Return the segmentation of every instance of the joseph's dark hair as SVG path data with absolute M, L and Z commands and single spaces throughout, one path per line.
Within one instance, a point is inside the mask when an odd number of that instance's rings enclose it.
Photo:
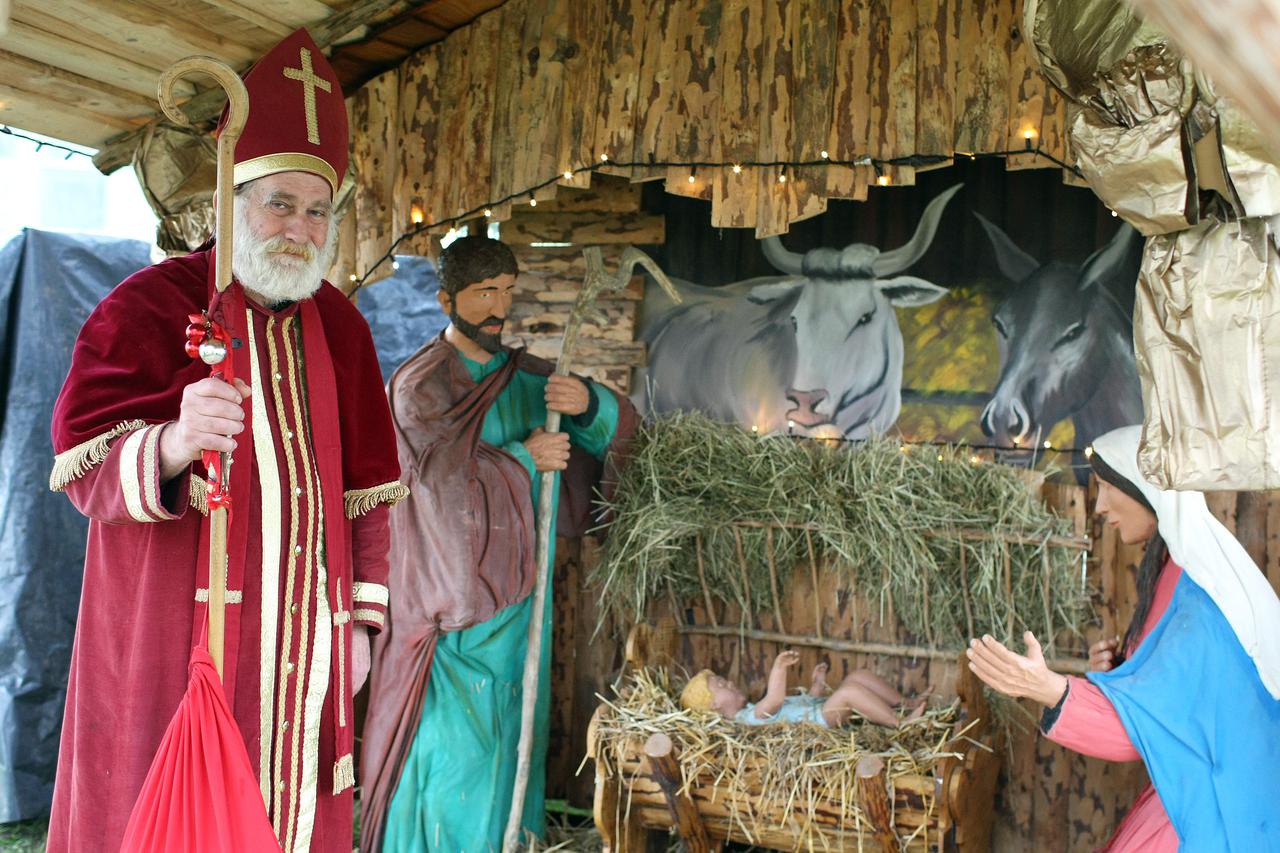
M 508 246 L 501 242 L 485 236 L 468 236 L 457 239 L 442 251 L 437 266 L 441 289 L 451 297 L 472 284 L 504 274 L 518 275 L 518 267 L 514 254 Z
M 1127 651 L 1136 641 L 1150 612 L 1159 575 L 1168 558 L 1167 547 L 1157 528 L 1148 541 L 1137 570 L 1137 589 L 1138 599 L 1134 614 L 1116 651 L 1113 666 L 1119 666 L 1127 656 Z M 1136 485 L 1108 465 L 1098 454 L 1094 452 L 1090 459 L 1090 466 L 1100 479 L 1115 487 L 1138 502 L 1155 516 L 1155 510 Z

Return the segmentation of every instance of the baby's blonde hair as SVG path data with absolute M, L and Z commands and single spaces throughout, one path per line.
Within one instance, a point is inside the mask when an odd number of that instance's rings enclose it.
M 713 674 L 710 669 L 703 669 L 691 678 L 680 695 L 680 703 L 682 707 L 689 710 L 708 711 L 714 708 L 715 700 L 708 681 Z

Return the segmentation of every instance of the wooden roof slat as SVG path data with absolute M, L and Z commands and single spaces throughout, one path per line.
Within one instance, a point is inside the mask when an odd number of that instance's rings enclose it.
M 73 73 L 107 82 L 120 88 L 154 98 L 158 71 L 123 57 L 112 51 L 71 40 L 15 19 L 10 21 L 8 33 L 0 39 L 0 47 L 33 60 L 64 69 Z M 179 96 L 188 96 L 195 91 L 189 83 L 181 82 L 175 87 Z
M 393 26 L 388 28 L 378 35 L 380 39 L 397 45 L 407 52 L 412 52 L 418 49 L 423 45 L 438 41 L 446 37 L 448 32 L 424 20 L 415 17 L 411 17 Z
M 299 27 L 312 24 L 334 15 L 335 11 L 318 0 L 272 0 L 268 3 L 245 0 L 203 0 L 206 4 L 247 21 L 279 38 L 287 35 Z
M 82 14 L 71 5 L 60 2 L 45 5 L 39 9 L 27 5 L 15 9 L 14 20 L 38 29 L 65 41 L 92 48 L 105 50 L 118 57 L 146 69 L 156 76 L 175 61 L 190 55 L 193 49 L 204 50 L 203 46 L 184 44 L 183 40 L 170 35 L 156 34 L 150 37 L 140 34 L 134 26 L 127 21 L 111 16 L 93 13 L 92 6 L 89 16 Z
M 63 123 L 76 123 L 80 121 L 107 126 L 120 130 L 129 130 L 137 127 L 138 123 L 119 117 L 98 113 L 73 105 L 66 104 L 43 97 L 42 93 L 20 88 L 4 83 L 0 83 L 0 101 L 6 105 L 0 112 L 0 120 L 7 124 L 11 123 L 9 113 L 11 108 L 16 116 L 23 105 L 34 105 L 35 111 L 44 110 L 57 115 L 48 117 L 40 122 L 43 126 L 56 126 Z M 29 130 L 65 139 L 66 137 L 44 131 L 27 124 L 19 124 L 15 118 L 12 123 Z
M 52 66 L 0 49 L 0 80 L 5 80 L 14 87 L 73 106 L 82 106 L 92 112 L 123 117 L 149 118 L 156 106 L 153 99 Z
M 153 6 L 128 0 L 59 0 L 45 5 L 40 20 L 28 19 L 30 23 L 54 33 L 59 21 L 77 30 L 83 30 L 85 22 L 92 22 L 92 32 L 97 35 L 97 44 L 107 42 L 118 46 L 120 53 L 138 62 L 161 70 L 178 59 L 195 54 L 214 55 L 232 64 L 248 64 L 258 55 L 254 47 L 193 23 L 166 10 L 162 11 Z
M 447 31 L 451 31 L 464 25 L 484 13 L 500 6 L 505 0 L 429 0 L 416 12 L 416 17 Z

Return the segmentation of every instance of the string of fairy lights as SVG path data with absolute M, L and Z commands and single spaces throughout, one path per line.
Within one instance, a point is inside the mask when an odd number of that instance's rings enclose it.
M 896 167 L 926 167 L 949 163 L 960 156 L 970 159 L 1027 155 L 1043 159 L 1081 178 L 1079 169 L 1035 144 L 1038 134 L 1033 130 L 1024 130 L 1024 148 L 980 153 L 957 152 L 953 155 L 914 155 L 892 158 L 876 158 L 866 155 L 850 159 L 837 159 L 824 149 L 816 160 L 747 160 L 727 161 L 681 160 L 614 161 L 608 154 L 600 154 L 596 162 L 566 169 L 539 182 L 476 206 L 454 216 L 428 221 L 426 213 L 418 203 L 411 206 L 410 215 L 411 227 L 394 240 L 384 254 L 371 263 L 361 274 L 351 273 L 350 278 L 352 292 L 366 285 L 375 271 L 389 261 L 398 270 L 395 260 L 396 251 L 404 242 L 427 232 L 448 228 L 452 230 L 472 220 L 492 218 L 494 208 L 509 203 L 524 203 L 531 207 L 537 207 L 536 192 L 558 182 L 572 180 L 585 173 L 594 173 L 606 169 L 688 169 L 687 181 L 692 184 L 697 184 L 699 170 L 729 170 L 736 175 L 748 170 L 775 170 L 777 184 L 784 185 L 793 179 L 798 169 L 835 166 L 872 168 L 876 175 L 875 185 L 885 187 L 893 184 L 889 171 Z
M 89 158 L 93 156 L 91 152 L 75 148 L 52 141 L 35 137 L 22 132 L 7 125 L 0 124 L 0 135 L 22 140 L 32 143 L 36 146 L 36 151 L 40 152 L 46 148 L 64 152 L 63 160 L 70 160 L 72 156 L 77 155 Z

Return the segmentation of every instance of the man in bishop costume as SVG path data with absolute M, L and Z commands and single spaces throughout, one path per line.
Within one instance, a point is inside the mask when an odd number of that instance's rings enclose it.
M 530 625 L 534 584 L 537 492 L 540 474 L 562 477 L 555 534 L 575 535 L 591 525 L 590 510 L 597 487 L 615 482 L 612 467 L 621 460 L 638 417 L 626 399 L 601 385 L 570 376 L 550 376 L 552 365 L 500 342 L 519 273 L 512 251 L 498 241 L 473 235 L 452 243 L 440 256 L 440 300 L 451 326 L 398 368 L 388 387 L 407 498 L 392 510 L 391 587 L 396 591 L 387 628 L 376 640 L 368 717 L 363 735 L 361 850 L 413 853 L 499 850 L 510 809 L 521 723 L 523 671 Z M 549 723 L 550 608 L 545 611 L 530 779 L 523 807 L 523 828 L 539 835 L 544 825 L 544 785 Z M 565 432 L 548 434 L 542 430 L 549 409 L 562 413 Z
M 348 127 L 339 80 L 309 35 L 299 29 L 262 58 L 245 77 L 251 112 L 236 150 L 234 282 L 220 297 L 231 331 L 236 386 L 209 377 L 207 366 L 184 353 L 186 319 L 211 304 L 215 245 L 143 270 L 118 285 L 93 312 L 80 333 L 53 420 L 54 468 L 51 480 L 90 520 L 82 598 L 75 637 L 48 844 L 52 853 L 117 853 L 129 814 L 163 734 L 187 687 L 187 663 L 206 621 L 208 533 L 201 453 L 234 450 L 230 482 L 233 519 L 228 551 L 224 687 L 277 837 L 285 853 L 351 850 L 354 784 L 352 695 L 368 673 L 369 635 L 383 626 L 387 605 L 388 506 L 402 495 L 392 430 L 371 335 L 361 315 L 342 293 L 322 279 L 337 241 L 332 201 L 348 164 Z

